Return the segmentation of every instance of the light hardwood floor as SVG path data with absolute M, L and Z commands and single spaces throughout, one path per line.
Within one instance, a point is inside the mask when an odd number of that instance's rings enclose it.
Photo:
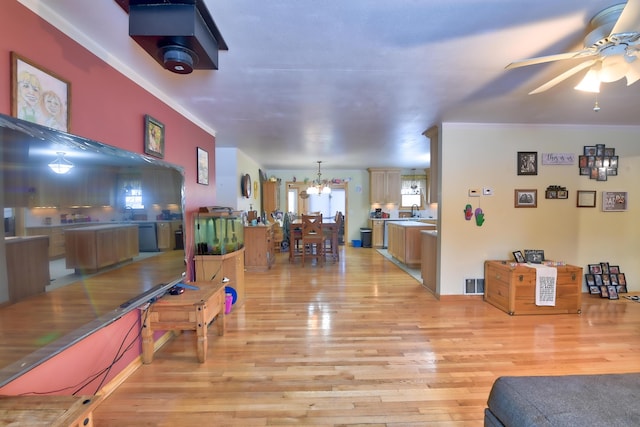
M 225 336 L 209 335 L 208 360 L 201 365 L 196 361 L 194 335 L 184 332 L 157 351 L 153 363 L 139 368 L 95 410 L 95 426 L 400 426 L 481 426 L 488 393 L 496 377 L 504 375 L 581 374 L 631 372 L 640 368 L 640 304 L 626 300 L 610 301 L 584 295 L 582 315 L 510 316 L 482 301 L 481 297 L 462 297 L 439 302 L 414 279 L 370 248 L 344 248 L 338 263 L 327 262 L 324 267 L 289 265 L 285 254 L 280 254 L 272 271 L 246 274 L 246 303 L 229 314 Z M 596 399 L 585 389 L 584 399 Z

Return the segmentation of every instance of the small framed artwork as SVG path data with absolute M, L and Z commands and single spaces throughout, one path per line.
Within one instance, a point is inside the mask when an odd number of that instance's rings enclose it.
M 603 298 L 609 298 L 608 287 L 604 285 L 601 285 L 600 288 L 600 296 Z
M 616 274 L 610 274 L 610 281 L 611 285 L 619 286 L 617 285 L 619 285 L 617 277 L 619 276 Z
M 622 286 L 622 285 L 626 286 L 627 285 L 625 273 L 618 273 L 617 277 L 618 281 L 618 284 Z
M 525 257 L 521 251 L 514 251 L 513 254 L 514 258 L 517 263 L 526 263 Z
M 537 159 L 537 152 L 517 152 L 517 175 L 537 175 L 538 168 Z
M 514 206 L 517 208 L 537 208 L 537 189 L 515 189 L 514 192 Z
M 544 250 L 537 250 L 525 249 L 524 252 L 524 257 L 526 261 L 532 263 L 537 264 L 541 264 L 545 259 L 544 254 Z
M 165 138 L 165 128 L 162 123 L 148 115 L 145 115 L 144 122 L 145 135 L 144 142 L 144 153 L 159 158 L 164 158 Z
M 607 287 L 609 298 L 609 299 L 613 300 L 615 299 L 619 299 L 619 297 L 617 287 L 612 285 L 608 285 Z
M 601 274 L 602 272 L 602 268 L 601 264 L 589 264 L 589 272 L 592 274 Z
M 594 286 L 595 284 L 594 274 L 585 274 L 585 279 L 587 286 Z
M 584 153 L 583 151 L 584 156 L 595 156 L 596 154 L 596 146 L 584 146 Z
M 54 73 L 11 51 L 11 112 L 14 117 L 65 132 L 70 132 L 71 83 Z
M 602 279 L 602 275 L 600 274 L 594 274 L 594 281 L 596 285 L 597 286 L 602 287 L 604 284 Z
M 197 184 L 209 185 L 209 160 L 207 151 L 197 146 Z
M 609 274 L 610 272 L 609 267 L 609 263 L 607 262 L 601 262 L 600 265 L 601 265 L 602 273 L 605 274 Z
M 626 285 L 618 285 L 617 287 L 617 291 L 619 294 L 622 293 L 626 293 L 628 292 L 627 287 Z
M 620 271 L 619 266 L 615 265 L 611 265 L 610 267 L 609 265 L 609 273 L 613 274 L 617 274 L 621 272 Z
M 627 192 L 620 192 L 602 191 L 602 210 L 606 212 L 618 212 L 627 210 L 627 202 L 628 196 Z
M 589 293 L 592 295 L 598 295 L 600 294 L 600 290 L 599 287 L 594 285 L 595 286 L 589 286 Z
M 594 208 L 596 205 L 596 191 L 590 191 L 578 190 L 577 193 L 577 207 L 587 207 Z

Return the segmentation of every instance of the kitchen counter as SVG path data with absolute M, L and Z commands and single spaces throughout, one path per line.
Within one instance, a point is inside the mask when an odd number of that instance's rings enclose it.
M 393 221 L 388 224 L 388 251 L 394 258 L 412 268 L 419 267 L 422 262 L 421 253 L 422 243 L 421 230 L 435 230 L 435 224 L 428 224 L 417 221 Z
M 404 224 L 417 222 L 423 225 L 427 224 L 435 226 L 437 224 L 437 220 L 433 218 L 413 218 L 369 218 L 369 226 L 372 230 L 372 246 L 375 248 L 384 248 L 388 247 L 388 225 L 393 223 Z
M 74 269 L 78 272 L 94 272 L 102 268 L 132 259 L 139 254 L 138 233 L 138 224 L 108 224 L 68 229 L 64 233 L 66 252 L 66 268 Z
M 5 237 L 6 251 L 6 264 L 8 281 L 9 301 L 15 302 L 32 295 L 44 292 L 50 280 L 48 253 L 49 240 L 48 236 L 31 236 L 29 237 Z

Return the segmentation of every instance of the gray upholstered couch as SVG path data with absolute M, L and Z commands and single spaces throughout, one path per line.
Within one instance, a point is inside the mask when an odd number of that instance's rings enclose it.
M 613 374 L 591 375 L 500 377 L 494 383 L 489 396 L 484 422 L 485 427 L 539 427 L 543 426 L 564 427 L 588 426 L 593 427 L 617 427 L 640 426 L 640 372 L 629 374 Z

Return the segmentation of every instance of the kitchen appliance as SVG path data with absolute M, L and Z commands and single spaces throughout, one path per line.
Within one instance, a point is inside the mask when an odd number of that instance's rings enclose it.
M 376 208 L 375 211 L 374 217 L 377 218 L 382 218 L 382 209 L 380 208 Z
M 152 222 L 144 223 L 138 223 L 139 243 L 139 252 L 155 252 L 159 251 L 157 241 L 157 227 L 156 223 Z

